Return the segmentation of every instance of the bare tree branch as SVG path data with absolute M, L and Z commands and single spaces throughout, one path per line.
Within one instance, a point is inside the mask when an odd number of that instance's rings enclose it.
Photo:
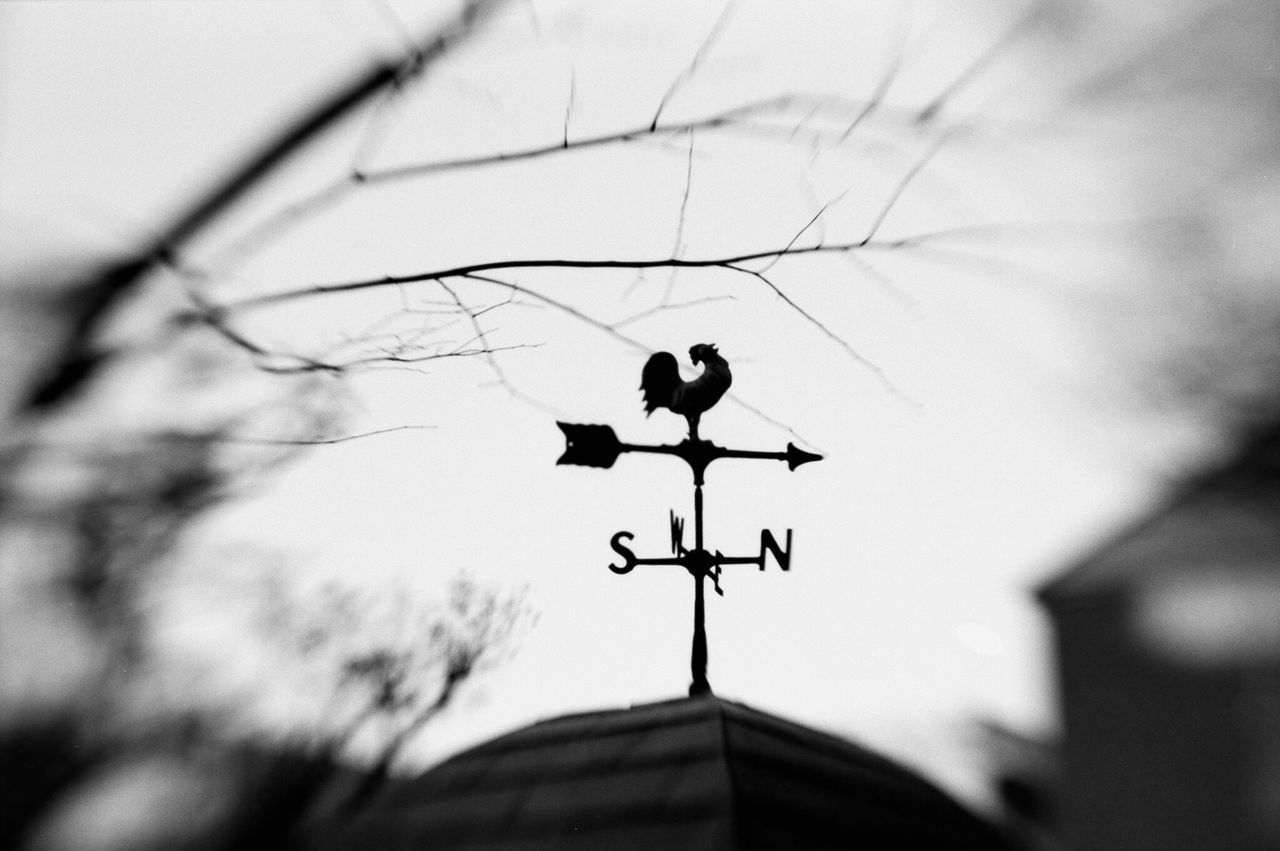
M 699 119 L 683 122 L 637 127 L 573 140 L 566 146 L 563 140 L 519 150 L 479 156 L 454 158 L 386 168 L 353 174 L 352 179 L 364 183 L 378 183 L 441 172 L 505 164 L 555 155 L 567 151 L 623 143 L 658 136 L 676 136 L 696 130 L 752 127 L 746 121 L 750 116 L 762 114 L 782 114 L 793 107 L 865 110 L 867 103 L 834 96 L 788 94 L 748 102 Z M 771 126 L 782 139 L 789 139 L 793 129 Z M 899 109 L 900 118 L 915 114 Z
M 851 136 L 855 129 L 880 106 L 900 71 L 905 52 L 906 27 L 903 26 L 894 53 L 870 98 L 838 138 L 837 142 L 843 142 Z
M 488 348 L 488 341 L 485 330 L 478 320 L 478 314 L 472 311 L 449 285 L 444 280 L 440 280 L 436 283 L 451 297 L 459 309 L 466 314 L 478 338 L 484 346 Z M 515 391 L 493 354 L 489 353 L 486 358 L 499 384 L 514 393 Z
M 874 282 L 897 303 L 915 318 L 920 318 L 923 312 L 920 302 L 882 271 L 869 262 L 866 258 L 854 253 L 846 253 L 840 256 L 845 262 L 853 266 L 870 280 Z
M 299 198 L 255 224 L 220 253 L 221 257 L 242 258 L 291 226 L 341 200 L 348 192 L 361 185 L 423 177 L 443 172 L 521 162 L 583 149 L 646 140 L 657 140 L 705 129 L 733 129 L 775 136 L 784 141 L 792 141 L 801 131 L 799 123 L 789 128 L 748 121 L 747 116 L 762 114 L 781 114 L 796 107 L 808 108 L 810 114 L 825 109 L 856 110 L 855 123 L 860 123 L 874 108 L 884 112 L 883 104 L 874 100 L 861 102 L 825 95 L 788 94 L 745 103 L 697 120 L 647 127 L 638 127 L 570 141 L 566 137 L 555 143 L 476 157 L 467 157 L 367 170 L 354 161 L 351 171 L 320 190 Z M 852 127 L 830 139 L 833 144 L 844 143 Z M 908 122 L 915 114 L 900 108 L 898 118 Z M 811 134 L 816 142 L 828 138 L 823 134 Z
M 345 373 L 364 367 L 374 367 L 386 364 L 417 364 L 432 361 L 479 356 L 490 357 L 495 352 L 539 347 L 543 344 L 520 344 L 494 348 L 483 347 L 469 348 L 459 348 L 410 356 L 389 351 L 376 355 L 345 361 L 333 362 L 307 358 L 297 355 L 281 353 L 272 353 L 273 357 L 292 358 L 301 362 L 291 365 L 275 365 L 258 362 L 254 366 L 265 372 L 277 374 L 299 374 L 313 372 Z
M 664 303 L 611 323 L 612 327 L 618 328 L 631 324 L 662 312 L 684 308 L 699 306 L 705 304 L 729 300 L 736 300 L 735 296 L 726 294 L 719 296 L 713 296 L 677 303 Z
M 610 336 L 628 346 L 647 355 L 653 354 L 655 350 L 617 330 L 616 325 L 603 322 L 580 311 L 573 307 L 541 294 L 522 285 L 483 275 L 471 273 L 464 277 L 486 282 L 526 294 L 544 302 L 550 306 L 561 310 Z M 810 442 L 788 425 L 769 416 L 759 409 L 730 393 L 725 398 L 756 416 L 763 421 L 788 433 L 805 443 Z
M 650 124 L 650 132 L 656 128 L 662 113 L 669 101 L 683 84 L 687 82 L 696 72 L 699 66 L 709 52 L 713 44 L 725 27 L 735 6 L 733 0 L 728 1 L 689 64 L 682 73 L 678 75 L 661 99 Z
M 791 252 L 795 244 L 805 232 L 816 223 L 831 205 L 841 200 L 849 192 L 846 190 L 824 204 L 820 208 L 777 254 L 775 254 L 767 265 L 758 271 L 763 274 L 769 271 L 783 257 Z M 821 245 L 821 239 L 818 244 Z
M 421 39 L 417 48 L 398 61 L 377 63 L 320 101 L 216 181 L 159 236 L 131 258 L 111 266 L 76 287 L 75 295 L 67 301 L 76 311 L 63 354 L 38 379 L 23 408 L 29 411 L 50 407 L 66 399 L 97 371 L 107 354 L 98 348 L 95 332 L 104 317 L 125 296 L 133 291 L 142 278 L 172 256 L 263 178 L 309 142 L 377 93 L 414 77 L 473 32 L 480 18 L 498 4 L 488 2 L 466 4 L 461 12 L 446 25 Z
M 642 269 L 671 267 L 688 268 L 731 268 L 749 261 L 772 258 L 781 254 L 792 256 L 819 253 L 842 253 L 876 246 L 882 248 L 900 247 L 898 241 L 875 244 L 869 237 L 857 241 L 765 250 L 713 258 L 696 259 L 678 258 L 608 260 L 566 259 L 516 259 L 475 263 L 401 276 L 388 276 L 337 283 L 313 285 L 248 297 L 218 305 L 217 309 L 228 314 L 271 306 L 304 298 L 454 277 L 468 277 L 484 280 L 482 273 L 512 269 L 560 268 L 577 269 Z M 571 310 L 568 306 L 552 302 L 525 289 L 525 292 L 562 309 Z
M 895 205 L 915 178 L 953 136 L 955 131 L 948 131 L 938 137 L 903 175 L 880 209 L 877 215 L 862 241 L 864 245 L 871 241 Z
M 571 66 L 570 71 L 569 89 L 563 121 L 563 128 L 562 143 L 561 147 L 566 149 L 570 146 L 569 139 L 569 129 L 576 98 L 576 75 L 575 71 Z
M 226 435 L 217 437 L 213 442 L 222 443 L 260 445 L 298 446 L 317 445 L 333 445 L 380 435 L 407 430 L 429 430 L 437 428 L 432 425 L 402 425 L 331 438 L 299 439 L 281 439 Z
M 404 21 L 387 0 L 375 0 L 374 5 L 380 16 L 401 42 L 404 49 L 412 51 L 416 49 L 417 45 L 413 35 Z
M 421 350 L 427 348 L 411 341 L 407 342 L 394 335 L 387 335 L 396 342 L 392 348 L 385 348 L 378 354 L 345 359 L 339 359 L 268 349 L 232 328 L 226 320 L 226 310 L 204 304 L 199 312 L 183 314 L 183 321 L 201 323 L 212 329 L 229 342 L 248 353 L 254 366 L 265 372 L 282 375 L 315 372 L 341 373 L 382 364 L 415 364 L 430 361 L 461 357 L 484 356 L 497 368 L 492 356 L 495 352 L 537 347 L 541 344 L 521 344 L 492 348 L 486 342 L 480 347 L 466 348 L 470 340 L 452 349 L 436 349 L 413 355 L 405 354 L 415 349 Z M 478 339 L 484 340 L 484 333 L 475 322 L 475 314 L 459 301 L 459 310 L 467 315 L 479 332 Z M 367 337 L 356 341 L 367 349 L 372 341 Z
M 691 193 L 695 138 L 695 131 L 691 129 L 689 133 L 689 144 L 686 165 L 684 188 L 678 215 L 676 231 L 671 253 L 672 257 L 679 257 L 684 247 L 684 233 L 688 203 Z M 669 303 L 676 276 L 679 272 L 673 267 L 669 273 L 662 301 L 663 305 Z
M 521 284 L 469 271 L 459 276 L 487 283 L 529 296 L 569 315 L 613 337 L 624 344 L 647 354 L 651 354 L 653 350 L 636 340 L 617 331 L 614 326 L 593 317 L 564 302 L 552 298 Z
M 920 403 L 908 395 L 890 381 L 882 369 L 857 351 L 845 339 L 838 335 L 811 313 L 798 304 L 762 272 L 735 266 L 732 268 L 750 275 L 761 281 L 791 309 L 802 317 L 840 347 L 858 364 L 869 371 L 877 379 L 884 389 L 913 408 L 920 408 Z
M 939 114 L 949 100 L 975 79 L 1005 50 L 1012 44 L 1021 33 L 1044 11 L 1045 3 L 1038 2 L 1000 37 L 990 45 L 967 66 L 919 112 L 916 121 L 921 124 L 929 123 Z

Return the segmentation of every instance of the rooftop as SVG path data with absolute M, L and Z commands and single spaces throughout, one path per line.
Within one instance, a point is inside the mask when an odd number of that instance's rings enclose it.
M 734 702 L 708 695 L 614 710 L 568 715 L 534 724 L 464 752 L 414 780 L 399 785 L 338 837 L 336 847 L 474 849 L 578 848 L 647 849 L 663 847 L 713 849 L 796 847 L 944 847 L 956 849 L 1001 847 L 995 831 L 920 776 L 860 746 Z

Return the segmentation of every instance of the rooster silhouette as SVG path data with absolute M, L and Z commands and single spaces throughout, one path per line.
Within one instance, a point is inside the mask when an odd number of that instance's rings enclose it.
M 695 379 L 688 381 L 680 380 L 677 358 L 669 352 L 659 352 L 652 355 L 643 368 L 641 386 L 647 416 L 658 408 L 666 408 L 687 418 L 691 440 L 699 440 L 698 427 L 701 415 L 715 405 L 731 386 L 732 376 L 727 362 L 712 344 L 696 344 L 689 349 L 692 364 L 704 363 L 704 371 Z

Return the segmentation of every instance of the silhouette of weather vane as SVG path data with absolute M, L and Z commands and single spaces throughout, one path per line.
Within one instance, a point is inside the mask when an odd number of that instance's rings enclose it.
M 643 369 L 641 387 L 647 416 L 660 407 L 686 417 L 690 435 L 676 445 L 640 445 L 621 442 L 609 425 L 557 423 L 566 438 L 566 448 L 556 464 L 611 468 L 621 453 L 634 452 L 674 455 L 689 464 L 694 477 L 694 546 L 691 550 L 684 545 L 684 520 L 670 511 L 672 557 L 638 558 L 627 544 L 635 536 L 627 531 L 617 532 L 611 539 L 611 548 L 623 558 L 623 565 L 609 564 L 610 571 L 626 575 L 638 565 L 675 565 L 685 567 L 695 580 L 694 621 L 691 661 L 692 681 L 689 691 L 691 697 L 708 693 L 704 582 L 709 577 L 717 594 L 724 596 L 719 581 L 724 565 L 753 564 L 763 571 L 769 554 L 784 572 L 790 569 L 792 530 L 787 530 L 784 549 L 768 529 L 762 529 L 758 556 L 725 556 L 718 550 L 711 552 L 704 547 L 703 508 L 704 473 L 709 463 L 722 458 L 772 459 L 785 461 L 791 470 L 823 456 L 801 450 L 789 442 L 784 452 L 774 452 L 728 449 L 698 436 L 700 417 L 718 402 L 733 382 L 729 365 L 712 344 L 696 344 L 688 350 L 693 364 L 704 364 L 704 373 L 689 382 L 680 380 L 677 359 L 666 351 L 652 355 Z

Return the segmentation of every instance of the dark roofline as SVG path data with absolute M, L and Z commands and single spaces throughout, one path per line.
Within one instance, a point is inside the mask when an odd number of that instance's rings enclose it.
M 1048 580 L 1039 585 L 1033 592 L 1041 604 L 1051 609 L 1058 609 L 1086 598 L 1094 599 L 1114 594 L 1123 589 L 1123 581 L 1106 570 L 1106 563 L 1111 553 L 1123 544 L 1143 534 L 1164 517 L 1195 502 L 1217 495 L 1264 491 L 1280 496 L 1280 423 L 1252 429 L 1234 442 L 1235 448 L 1216 453 L 1196 469 L 1171 482 L 1141 513 L 1131 517 L 1102 539 L 1083 550 L 1084 554 L 1069 560 Z
M 707 707 L 712 707 L 715 723 L 719 726 L 721 758 L 728 764 L 732 753 L 727 739 L 730 723 L 784 737 L 799 749 L 812 754 L 833 755 L 858 762 L 869 776 L 882 781 L 909 786 L 925 796 L 962 808 L 939 786 L 916 771 L 851 740 L 709 693 L 629 706 L 625 708 L 582 711 L 540 720 L 464 750 L 429 770 L 423 776 L 429 776 L 440 769 L 490 753 L 507 753 L 536 750 L 550 745 L 579 740 L 592 733 L 591 727 L 596 721 L 614 734 L 670 728 L 674 725 L 704 723 L 708 720 Z M 727 779 L 735 807 L 739 802 L 737 778 L 730 772 Z
M 460 753 L 389 792 L 376 807 L 334 833 L 334 848 L 366 848 L 393 839 L 403 847 L 430 841 L 455 849 L 535 849 L 571 837 L 577 848 L 713 847 L 718 849 L 773 847 L 832 847 L 827 834 L 836 829 L 844 837 L 861 837 L 872 847 L 893 847 L 885 842 L 912 839 L 926 842 L 912 847 L 1004 848 L 996 829 L 917 772 L 850 741 L 710 694 L 609 710 L 582 712 L 539 721 Z

